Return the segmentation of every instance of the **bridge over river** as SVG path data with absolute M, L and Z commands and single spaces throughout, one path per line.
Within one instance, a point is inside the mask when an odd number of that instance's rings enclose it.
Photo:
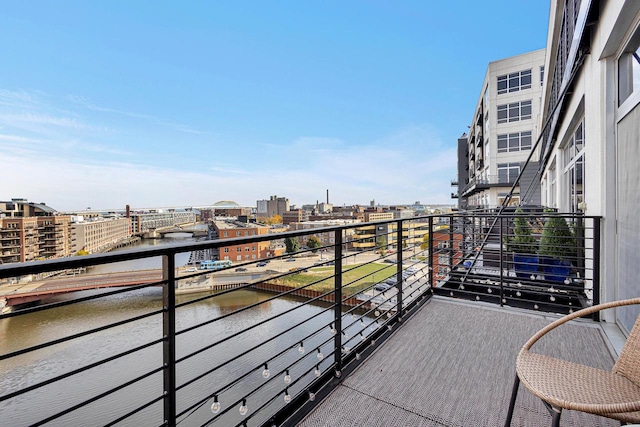
M 162 281 L 162 269 L 157 269 L 97 274 L 79 274 L 72 276 L 52 277 L 42 280 L 14 284 L 0 285 L 0 309 L 26 304 L 64 293 L 104 288 L 130 286 L 158 282 Z M 180 269 L 177 273 L 179 278 L 176 293 L 200 292 L 210 290 L 222 289 L 232 286 L 263 280 L 271 274 L 253 272 L 241 273 L 237 272 L 224 274 L 220 273 L 195 276 Z

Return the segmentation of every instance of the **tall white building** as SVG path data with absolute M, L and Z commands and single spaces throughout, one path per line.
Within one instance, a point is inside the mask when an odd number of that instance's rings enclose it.
M 490 63 L 487 69 L 480 94 L 465 141 L 460 140 L 458 166 L 459 170 L 458 195 L 461 199 L 460 207 L 468 209 L 481 208 L 492 208 L 500 205 L 520 172 L 523 163 L 527 158 L 538 135 L 538 120 L 541 109 L 541 98 L 544 73 L 545 49 L 535 51 L 496 61 Z M 520 185 L 514 193 L 511 204 L 540 205 L 540 193 L 539 178 L 532 184 L 534 173 L 527 173 L 521 180 Z M 538 167 L 532 164 L 526 172 Z
M 601 230 L 585 230 L 585 234 L 602 239 L 600 264 L 591 266 L 601 277 L 600 297 L 602 302 L 640 296 L 637 267 L 640 263 L 640 190 L 640 67 L 640 1 L 636 0 L 551 0 L 550 13 L 543 104 L 542 126 L 547 123 L 539 160 L 542 174 L 542 203 L 565 212 L 583 212 L 587 215 L 602 216 Z M 614 321 L 629 331 L 638 313 L 637 308 L 623 307 L 604 314 Z

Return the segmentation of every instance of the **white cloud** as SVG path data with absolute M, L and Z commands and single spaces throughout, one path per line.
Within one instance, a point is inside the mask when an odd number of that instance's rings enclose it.
M 109 115 L 125 116 L 176 129 L 183 125 L 160 121 L 155 116 L 99 107 L 80 97 L 66 97 L 75 107 L 82 106 L 84 114 L 94 113 L 87 118 L 75 111 L 68 111 L 46 104 L 52 98 L 43 93 L 0 90 L 0 125 L 5 128 L 0 135 L 0 161 L 7 176 L 21 176 L 6 187 L 6 197 L 26 197 L 32 200 L 43 201 L 58 210 L 82 209 L 86 207 L 116 209 L 128 204 L 139 207 L 208 205 L 218 200 L 235 200 L 242 205 L 253 206 L 256 201 L 274 194 L 288 197 L 293 204 L 300 205 L 325 199 L 328 188 L 332 204 L 367 203 L 373 199 L 382 204 L 411 203 L 417 200 L 430 203 L 450 203 L 450 179 L 456 175 L 456 147 L 441 140 L 435 128 L 428 124 L 408 126 L 369 142 L 355 142 L 336 136 L 301 136 L 281 145 L 258 143 L 241 148 L 251 155 L 238 155 L 238 147 L 233 142 L 213 145 L 207 140 L 200 143 L 212 148 L 213 155 L 183 162 L 193 170 L 180 170 L 174 158 L 166 166 L 148 163 L 153 156 L 138 155 L 135 141 L 125 143 L 113 137 L 128 129 L 107 130 L 95 124 Z M 180 132 L 201 133 L 184 125 Z M 183 160 L 188 160 L 194 152 L 185 152 Z M 210 159 L 212 165 L 202 166 L 202 160 Z M 3 102 L 13 107 L 3 108 Z M 133 159 L 140 164 L 128 163 Z

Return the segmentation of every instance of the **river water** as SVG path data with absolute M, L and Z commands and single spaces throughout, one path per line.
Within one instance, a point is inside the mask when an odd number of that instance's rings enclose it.
M 214 425 L 234 425 L 246 419 L 249 426 L 258 424 L 260 416 L 285 405 L 283 398 L 286 388 L 292 396 L 314 378 L 313 370 L 317 363 L 322 371 L 332 364 L 332 335 L 329 326 L 333 318 L 333 310 L 322 304 L 303 304 L 297 298 L 280 298 L 267 302 L 273 295 L 249 290 L 242 290 L 200 301 L 177 309 L 177 330 L 203 325 L 176 336 L 177 358 L 186 358 L 177 365 L 177 385 L 194 380 L 178 391 L 178 411 L 197 401 L 204 399 L 202 406 L 182 417 L 181 426 L 202 425 L 213 417 L 210 407 L 212 400 L 204 400 L 208 395 L 218 391 L 223 410 L 232 409 L 215 421 Z M 0 362 L 0 396 L 22 389 L 162 338 L 162 314 L 153 314 L 130 323 L 31 352 Z M 162 289 L 151 288 L 0 320 L 0 355 L 136 316 L 148 314 L 162 308 Z M 162 343 L 157 343 L 108 363 L 0 403 L 0 425 L 14 426 L 29 425 L 162 366 Z M 80 409 L 53 420 L 47 425 L 64 426 L 93 426 L 104 425 L 162 395 L 162 373 L 158 372 Z M 146 426 L 162 425 L 162 402 L 156 402 L 117 425 Z M 124 265 L 128 269 L 159 268 L 158 258 Z M 194 241 L 189 236 L 175 236 L 145 245 Z M 106 290 L 95 290 L 56 297 L 56 301 L 68 300 Z M 286 385 L 281 371 L 295 361 L 299 362 L 291 368 L 292 383 Z M 247 396 L 248 415 L 240 416 L 236 402 Z M 297 346 L 300 339 L 318 330 L 318 334 L 304 342 L 305 354 L 299 354 Z M 205 294 L 179 295 L 177 302 L 181 303 L 200 298 Z M 263 302 L 256 307 L 228 317 L 224 316 L 248 305 Z M 279 314 L 278 317 L 236 336 L 237 332 Z M 270 378 L 264 380 L 262 373 L 264 361 L 269 361 Z M 112 265 L 96 267 L 91 273 L 113 271 Z M 315 318 L 288 332 L 288 328 L 315 316 Z M 188 261 L 188 253 L 176 263 L 183 266 Z M 318 350 L 326 355 L 321 362 L 317 357 Z M 256 409 L 264 405 L 263 413 L 255 414 Z M 237 384 L 234 380 L 246 374 L 245 378 Z M 269 403 L 269 399 L 279 393 L 278 398 Z M 256 387 L 261 387 L 257 393 L 249 394 Z M 124 262 L 116 268 L 122 271 Z M 259 348 L 250 350 L 262 342 Z

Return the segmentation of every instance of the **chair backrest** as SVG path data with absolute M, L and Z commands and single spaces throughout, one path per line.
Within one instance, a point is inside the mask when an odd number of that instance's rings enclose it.
M 624 376 L 635 384 L 640 386 L 640 315 L 636 320 L 636 321 L 613 368 L 613 373 Z

